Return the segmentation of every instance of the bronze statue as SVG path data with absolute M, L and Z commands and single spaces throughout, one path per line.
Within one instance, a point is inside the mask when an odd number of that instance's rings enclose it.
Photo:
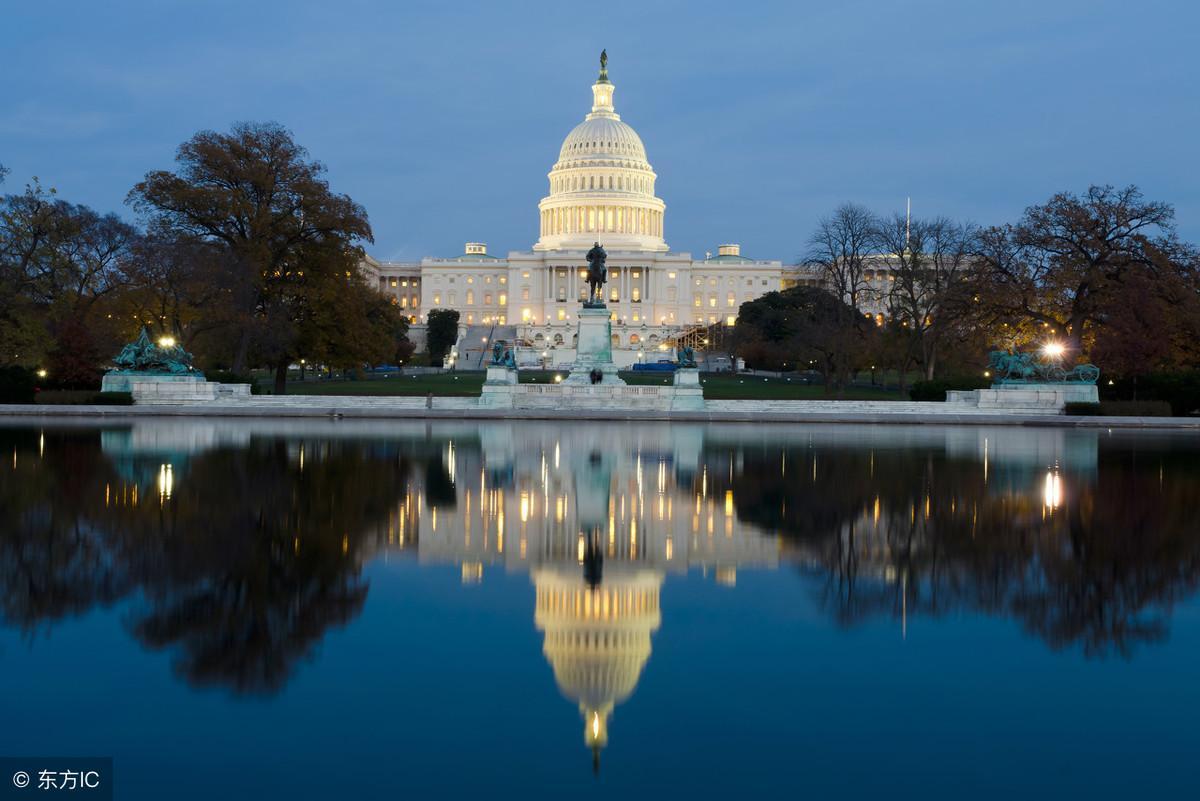
M 676 353 L 677 357 L 677 365 L 681 368 L 694 368 L 698 365 L 695 360 L 694 351 L 692 347 L 682 343 L 677 349 Z
M 513 369 L 516 368 L 515 358 L 513 350 L 504 340 L 496 340 L 493 344 L 492 358 L 490 364 L 493 366 L 501 366 Z
M 602 52 L 600 56 L 600 65 L 602 71 L 606 71 L 608 58 L 607 59 L 606 49 L 602 49 Z
M 603 287 L 607 280 L 606 258 L 607 254 L 597 241 L 593 247 L 586 255 L 588 266 L 586 279 L 589 289 L 588 299 L 584 303 L 585 308 L 605 308 L 603 293 Z
M 184 374 L 195 371 L 192 365 L 192 355 L 172 341 L 161 341 L 157 344 L 151 341 L 147 329 L 143 327 L 136 340 L 124 346 L 120 353 L 113 360 L 116 373 L 149 374 Z

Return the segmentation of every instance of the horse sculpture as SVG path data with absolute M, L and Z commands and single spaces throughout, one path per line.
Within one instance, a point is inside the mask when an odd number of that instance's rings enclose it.
M 993 351 L 989 354 L 989 366 L 996 384 L 1021 383 L 1069 382 L 1074 383 L 1096 383 L 1100 373 L 1098 368 L 1090 364 L 1078 364 L 1069 369 L 1064 368 L 1057 360 L 1049 359 L 1038 360 L 1033 352 L 1019 352 Z

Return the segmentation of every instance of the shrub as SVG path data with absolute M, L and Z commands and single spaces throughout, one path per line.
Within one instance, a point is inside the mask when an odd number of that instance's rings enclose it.
M 1175 416 L 1189 416 L 1200 413 L 1200 371 L 1187 370 L 1168 373 L 1152 373 L 1144 376 L 1125 378 L 1114 378 L 1112 385 L 1102 378 L 1098 387 L 1102 401 L 1117 400 L 1155 400 L 1169 403 Z
M 1172 416 L 1172 406 L 1165 401 L 1102 401 L 1098 403 L 1074 402 L 1065 404 L 1064 414 L 1076 416 L 1123 416 L 1146 417 L 1167 417 Z
M 93 395 L 91 402 L 96 405 L 133 405 L 134 401 L 131 393 L 127 392 L 113 392 L 98 392 Z
M 134 401 L 130 392 L 98 392 L 87 390 L 45 390 L 37 394 L 37 404 L 42 405 L 132 405 Z
M 211 370 L 204 373 L 206 380 L 213 382 L 224 384 L 250 384 L 252 395 L 264 394 L 252 375 L 247 373 L 236 373 L 231 371 L 219 370 Z
M 966 391 L 991 387 L 991 381 L 987 378 L 971 376 L 957 377 L 914 382 L 910 389 L 910 399 L 914 401 L 924 401 L 945 402 L 948 390 L 961 390 Z
M 34 404 L 37 390 L 35 375 L 32 369 L 17 366 L 0 367 L 0 403 L 11 404 Z

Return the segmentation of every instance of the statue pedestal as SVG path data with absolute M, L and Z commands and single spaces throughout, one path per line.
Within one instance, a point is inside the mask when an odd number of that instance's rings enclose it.
M 1061 414 L 1066 403 L 1075 402 L 1095 403 L 1099 401 L 1097 386 L 1092 384 L 1064 382 L 1060 383 L 1029 383 L 994 384 L 990 389 L 964 391 L 948 390 L 946 404 L 970 406 L 976 408 L 1003 411 L 1044 412 L 1050 414 Z
M 183 405 L 219 401 L 233 401 L 250 399 L 250 384 L 222 384 L 206 381 L 202 373 L 196 372 L 173 374 L 126 372 L 112 371 L 103 376 L 101 390 L 105 392 L 130 392 L 136 405 Z
M 596 308 L 585 306 L 578 310 L 578 334 L 574 366 L 564 383 L 574 385 L 580 384 L 591 385 L 591 374 L 593 370 L 600 370 L 603 374 L 602 385 L 625 385 L 617 374 L 617 370 L 612 358 L 610 311 L 606 308 Z
M 500 385 L 514 385 L 518 383 L 518 373 L 516 369 L 508 366 L 492 364 L 488 366 L 486 375 L 485 384 Z
M 694 368 L 678 368 L 674 374 L 674 387 L 675 391 L 671 406 L 672 410 L 701 411 L 705 408 L 702 388 L 699 378 L 699 369 Z
M 518 372 L 515 368 L 493 364 L 488 366 L 485 382 L 482 388 L 479 405 L 485 408 L 514 408 L 514 392 L 519 385 Z

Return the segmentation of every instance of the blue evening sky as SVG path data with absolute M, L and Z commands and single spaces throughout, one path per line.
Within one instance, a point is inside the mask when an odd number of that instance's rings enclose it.
M 1083 191 L 1089 183 L 1139 184 L 1148 197 L 1175 204 L 1183 237 L 1200 241 L 1200 4 L 1189 0 L 1045 0 L 886 2 L 522 2 L 187 2 L 24 2 L 0 0 L 0 162 L 12 170 L 3 190 L 13 192 L 35 174 L 67 199 L 129 215 L 124 195 L 147 170 L 171 167 L 176 146 L 200 128 L 224 129 L 238 120 L 279 121 L 328 168 L 331 184 L 366 206 L 377 238 L 368 251 L 384 260 L 457 255 L 464 240 L 485 240 L 493 253 L 529 248 L 537 236 L 537 205 L 564 135 L 587 113 L 599 50 L 608 48 L 617 109 L 645 141 L 667 208 L 666 237 L 673 249 L 701 254 L 722 242 L 739 241 L 748 256 L 794 260 L 819 216 L 845 200 L 859 201 L 879 211 L 900 210 L 910 194 L 916 215 L 945 214 L 984 223 L 1004 222 L 1059 190 Z

